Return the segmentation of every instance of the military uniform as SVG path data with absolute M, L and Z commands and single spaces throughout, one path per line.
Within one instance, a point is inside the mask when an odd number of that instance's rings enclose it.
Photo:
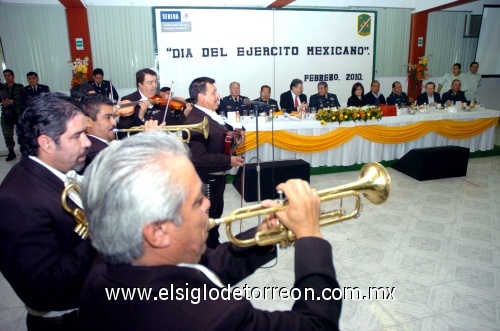
M 94 81 L 89 81 L 88 84 L 92 86 L 94 89 L 96 93 L 109 97 L 111 88 L 111 82 L 107 80 L 103 80 L 101 84 L 97 85 Z M 113 93 L 113 101 L 116 102 L 119 100 L 119 96 L 114 86 L 112 87 Z
M 274 113 L 278 108 L 278 104 L 276 100 L 270 98 L 267 102 L 263 100 L 260 98 L 256 99 L 255 99 L 252 101 L 264 102 L 268 105 L 261 105 L 257 106 L 258 112 L 259 113 L 266 112 L 264 113 L 270 114 L 270 110 L 272 110 Z
M 467 100 L 463 91 L 459 91 L 456 93 L 451 89 L 444 93 L 443 93 L 441 102 L 444 104 L 449 100 L 453 101 L 453 102 L 457 101 L 462 102 L 467 102 Z
M 51 92 L 49 86 L 40 84 L 35 85 L 37 86 L 26 85 L 21 91 L 21 109 L 23 113 L 31 100 L 32 99 L 36 96 L 42 94 Z
M 249 105 L 244 105 L 243 102 L 244 99 L 247 99 L 247 97 L 239 95 L 236 99 L 230 95 L 225 97 L 220 100 L 220 105 L 219 110 L 228 113 L 226 112 L 238 111 L 242 116 L 243 114 L 243 110 L 247 110 L 251 109 Z
M 314 107 L 319 110 L 319 109 L 335 107 L 340 107 L 340 104 L 336 95 L 331 93 L 327 93 L 326 95 L 322 96 L 318 93 L 311 96 L 310 99 L 309 103 L 309 107 Z
M 405 92 L 402 92 L 401 95 L 395 94 L 397 93 L 392 92 L 387 99 L 387 104 L 390 105 L 406 105 L 410 104 L 409 98 Z
M 2 110 L 1 126 L 5 141 L 6 146 L 9 150 L 14 148 L 15 144 L 14 137 L 14 127 L 16 124 L 17 120 L 21 114 L 21 90 L 23 89 L 23 85 L 14 83 L 11 87 L 5 84 L 1 87 L 0 92 L 2 96 L 1 99 L 13 99 L 13 104 Z M 5 113 L 7 109 L 12 110 L 16 116 L 10 119 L 5 118 Z

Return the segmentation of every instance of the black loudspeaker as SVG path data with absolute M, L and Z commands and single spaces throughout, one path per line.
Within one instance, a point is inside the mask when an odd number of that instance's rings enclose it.
M 393 164 L 392 168 L 397 170 L 419 181 L 455 177 L 466 176 L 469 156 L 469 148 L 454 146 L 439 147 L 412 149 L 400 159 Z
M 284 161 L 266 162 L 260 162 L 261 200 L 270 199 L 276 199 L 278 196 L 275 187 L 280 183 L 285 182 L 289 179 L 298 178 L 310 182 L 310 164 L 302 160 L 282 160 Z M 244 200 L 247 202 L 257 201 L 257 178 L 256 163 L 245 164 L 244 189 Z M 233 185 L 239 193 L 243 195 L 242 188 L 243 167 L 240 167 L 233 181 Z

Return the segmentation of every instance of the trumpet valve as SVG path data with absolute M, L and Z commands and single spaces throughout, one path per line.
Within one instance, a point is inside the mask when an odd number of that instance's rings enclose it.
M 84 240 L 88 238 L 89 234 L 88 226 L 87 228 L 84 224 L 79 224 L 75 227 L 74 232 L 75 232 Z

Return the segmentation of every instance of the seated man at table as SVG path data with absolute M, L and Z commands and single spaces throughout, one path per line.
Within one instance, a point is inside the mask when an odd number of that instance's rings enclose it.
M 289 113 L 293 111 L 298 111 L 306 108 L 310 105 L 307 104 L 307 96 L 301 92 L 303 92 L 303 81 L 299 79 L 293 79 L 290 85 L 290 90 L 281 94 L 280 97 L 280 109 L 285 110 Z
M 460 90 L 461 88 L 461 84 L 460 80 L 456 79 L 454 80 L 453 80 L 451 85 L 451 89 L 444 93 L 443 92 L 442 103 L 444 105 L 450 106 L 455 104 L 455 102 L 467 102 L 464 92 Z
M 320 201 L 316 192 L 312 190 L 307 182 L 296 179 L 278 185 L 277 189 L 283 190 L 290 204 L 286 210 L 265 216 L 262 225 L 237 235 L 242 238 L 252 238 L 256 232 L 276 226 L 278 218 L 297 238 L 295 245 L 295 277 L 294 292 L 299 295 L 291 311 L 279 311 L 271 312 L 255 309 L 248 300 L 250 296 L 232 286 L 254 272 L 258 268 L 276 257 L 275 246 L 252 246 L 243 248 L 227 242 L 214 249 L 206 248 L 205 241 L 208 235 L 209 223 L 207 212 L 211 202 L 202 194 L 202 183 L 189 159 L 186 149 L 175 137 L 158 132 L 139 134 L 109 147 L 98 156 L 88 169 L 82 184 L 82 197 L 92 235 L 92 244 L 105 259 L 95 263 L 82 291 L 80 310 L 82 330 L 337 330 L 342 301 L 333 299 L 332 294 L 340 290 L 336 279 L 330 243 L 323 239 L 319 225 Z M 149 300 L 142 297 L 124 297 L 126 292 L 136 289 L 149 289 Z M 276 207 L 282 204 L 268 200 L 263 202 L 264 207 Z M 306 291 L 314 298 L 324 297 L 320 300 L 311 300 Z M 109 291 L 114 291 L 116 297 L 109 298 Z
M 370 91 L 366 94 L 365 94 L 363 99 L 367 105 L 373 105 L 378 106 L 381 104 L 386 104 L 386 100 L 383 94 L 380 93 L 380 85 L 379 81 L 375 80 L 371 83 Z
M 424 104 L 432 106 L 442 103 L 441 102 L 440 94 L 434 91 L 436 85 L 432 82 L 428 82 L 425 86 L 425 92 L 421 94 L 417 97 L 417 104 L 420 105 L 424 105 Z
M 274 113 L 278 108 L 278 104 L 277 101 L 271 98 L 270 99 L 271 87 L 267 85 L 263 85 L 261 88 L 260 93 L 260 98 L 252 100 L 255 101 L 266 103 L 266 105 L 260 105 L 257 107 L 258 111 L 258 113 L 264 113 L 269 114 L 271 109 Z
M 340 107 L 340 104 L 336 95 L 328 92 L 328 84 L 325 82 L 319 82 L 317 86 L 318 93 L 311 96 L 309 103 L 309 107 L 313 107 L 317 109 L 317 110 L 325 108 Z
M 392 92 L 387 99 L 387 104 L 390 105 L 397 105 L 401 107 L 402 106 L 409 105 L 410 101 L 406 93 L 402 91 L 402 86 L 400 82 L 399 81 L 395 81 L 392 85 Z
M 220 103 L 219 110 L 226 114 L 229 112 L 234 112 L 238 111 L 240 115 L 245 115 L 243 111 L 248 111 L 250 106 L 244 104 L 244 100 L 248 98 L 247 97 L 240 95 L 240 84 L 237 82 L 232 82 L 229 87 L 230 87 L 230 95 L 220 99 Z

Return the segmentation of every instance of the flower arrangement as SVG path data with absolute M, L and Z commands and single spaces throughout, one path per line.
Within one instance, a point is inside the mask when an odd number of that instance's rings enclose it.
M 380 120 L 382 117 L 382 112 L 380 107 L 374 106 L 364 106 L 362 107 L 353 107 L 339 108 L 335 107 L 331 108 L 325 108 L 318 111 L 315 118 L 320 121 L 322 125 L 326 125 L 326 123 L 331 122 L 338 122 L 340 125 L 342 122 L 353 121 L 362 121 L 366 122 L 369 120 Z
M 421 56 L 423 57 L 419 57 L 419 62 L 416 64 L 408 64 L 408 75 L 407 73 L 408 78 L 412 80 L 414 84 L 418 86 L 422 84 L 423 81 L 427 79 L 432 76 L 428 73 L 428 66 L 427 68 L 429 57 L 430 56 Z
M 87 74 L 89 59 L 89 57 L 85 57 L 83 60 L 79 58 L 78 58 L 74 61 L 68 61 L 68 64 L 71 68 L 73 72 L 73 78 L 72 76 L 71 86 L 75 86 L 73 85 L 78 84 L 86 83 L 87 81 Z

